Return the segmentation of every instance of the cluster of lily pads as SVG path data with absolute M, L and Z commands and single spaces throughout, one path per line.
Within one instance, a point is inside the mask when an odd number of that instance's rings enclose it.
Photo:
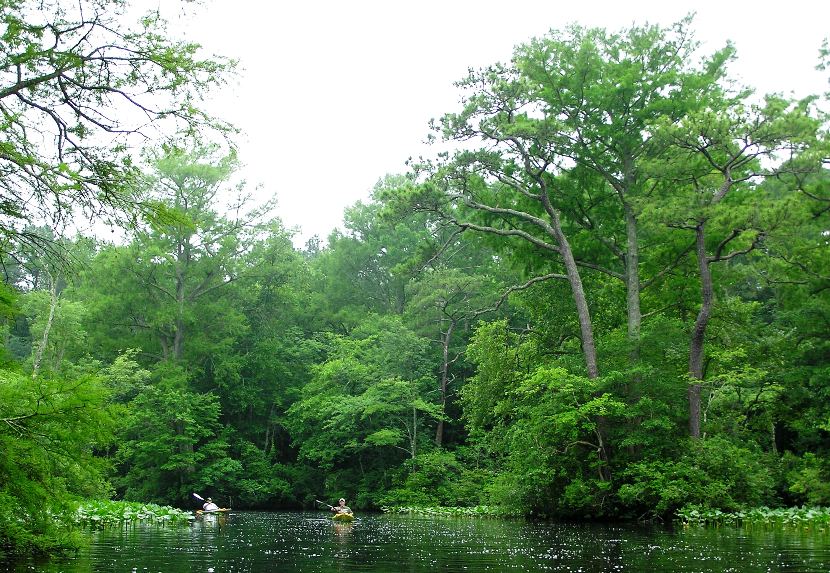
M 774 509 L 763 507 L 733 512 L 725 512 L 715 509 L 706 509 L 695 506 L 687 506 L 678 511 L 677 516 L 679 522 L 686 526 L 718 526 L 722 525 L 808 528 L 820 531 L 830 532 L 830 507 L 799 507 Z
M 172 507 L 146 503 L 103 500 L 105 501 L 88 501 L 81 504 L 72 517 L 75 525 L 90 527 L 101 527 L 126 523 L 147 522 L 162 524 L 188 523 L 195 518 L 190 512 L 183 511 Z
M 401 506 L 383 507 L 381 508 L 384 513 L 395 514 L 401 514 L 422 515 L 446 517 L 506 517 L 510 515 L 501 507 L 493 506 L 479 505 L 471 507 L 454 507 L 432 506 Z

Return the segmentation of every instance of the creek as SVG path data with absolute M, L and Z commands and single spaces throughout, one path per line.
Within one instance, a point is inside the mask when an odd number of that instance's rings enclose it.
M 605 572 L 623 571 L 754 572 L 830 572 L 830 532 L 796 532 L 780 529 L 694 528 L 690 529 L 608 524 L 571 524 L 488 519 L 420 517 L 361 513 L 353 523 L 335 523 L 322 512 L 233 512 L 227 515 L 200 517 L 190 525 L 161 527 L 144 523 L 92 532 L 91 544 L 74 557 L 60 562 L 19 562 L 13 565 L 0 563 L 0 571 L 65 573 L 96 572 L 150 573 L 367 572 L 419 572 L 436 571 L 466 573 L 517 571 Z

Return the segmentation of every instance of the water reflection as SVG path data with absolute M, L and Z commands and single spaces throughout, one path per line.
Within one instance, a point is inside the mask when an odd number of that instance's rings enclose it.
M 332 522 L 332 528 L 334 537 L 338 550 L 335 554 L 336 558 L 348 557 L 348 550 L 351 539 L 352 529 L 354 524 L 350 522 L 348 523 L 344 523 Z
M 230 517 L 230 513 L 214 513 L 212 514 L 198 514 L 192 524 L 192 528 L 195 532 L 207 529 L 213 529 L 220 530 L 227 524 Z
M 362 514 L 354 523 L 336 523 L 323 513 L 277 513 L 238 512 L 198 519 L 186 527 L 133 526 L 94 533 L 92 546 L 70 561 L 59 564 L 29 563 L 0 566 L 0 571 L 91 572 L 266 572 L 420 572 L 433 571 L 479 573 L 487 571 L 523 571 L 602 572 L 627 571 L 761 572 L 774 571 L 811 572 L 830 571 L 830 533 L 794 534 L 781 531 L 718 529 L 673 531 L 669 529 L 600 525 L 577 525 L 490 520 L 423 518 Z

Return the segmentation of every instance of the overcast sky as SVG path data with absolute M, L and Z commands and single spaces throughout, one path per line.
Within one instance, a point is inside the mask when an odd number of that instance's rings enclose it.
M 262 184 L 260 194 L 279 198 L 278 214 L 288 227 L 298 227 L 297 246 L 314 234 L 324 239 L 341 222 L 344 208 L 367 196 L 378 179 L 388 173 L 404 173 L 406 158 L 430 152 L 423 145 L 429 119 L 457 109 L 459 93 L 452 83 L 465 75 L 467 69 L 509 60 L 515 45 L 572 23 L 618 30 L 635 23 L 672 24 L 691 11 L 697 12 L 693 27 L 707 54 L 731 39 L 738 49 L 738 60 L 731 68 L 743 82 L 763 93 L 774 91 L 802 95 L 827 91 L 830 72 L 815 71 L 822 39 L 830 34 L 830 2 L 791 0 L 784 2 L 705 1 L 687 2 L 628 2 L 502 0 L 336 1 L 206 0 L 196 15 L 176 24 L 186 26 L 188 39 L 201 43 L 208 51 L 240 60 L 241 76 L 211 101 L 211 110 L 243 130 L 239 140 L 245 176 L 251 185 Z

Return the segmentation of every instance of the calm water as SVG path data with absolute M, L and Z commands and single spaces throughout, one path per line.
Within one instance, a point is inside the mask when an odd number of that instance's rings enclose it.
M 744 572 L 830 572 L 830 533 L 807 535 L 730 529 L 680 531 L 622 526 L 576 525 L 476 519 L 426 518 L 363 514 L 352 524 L 334 524 L 325 514 L 289 512 L 235 512 L 225 516 L 210 516 L 181 527 L 133 526 L 94 533 L 93 545 L 75 558 L 64 563 L 0 565 L 0 571 L 165 573 L 286 572 L 443 572 L 526 571 L 597 572 L 633 571 Z

